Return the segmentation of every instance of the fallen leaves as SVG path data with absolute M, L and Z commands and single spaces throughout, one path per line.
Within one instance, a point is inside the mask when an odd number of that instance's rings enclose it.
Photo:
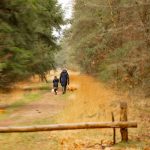
M 113 144 L 113 142 L 111 141 L 102 140 L 98 139 L 79 139 L 71 137 L 66 137 L 58 140 L 60 140 L 61 147 L 62 145 L 62 150 L 88 150 L 86 149 L 90 150 L 94 150 L 99 149 L 97 150 L 102 150 L 107 148 L 107 150 L 112 150 L 110 149 Z

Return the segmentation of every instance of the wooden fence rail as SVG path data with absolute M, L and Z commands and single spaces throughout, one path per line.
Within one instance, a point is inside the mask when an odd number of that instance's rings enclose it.
M 0 127 L 0 133 L 4 133 L 21 132 L 30 132 L 47 131 L 51 131 L 64 130 L 68 130 L 85 129 L 90 129 L 107 128 L 135 128 L 137 127 L 137 123 L 135 122 L 105 122 L 101 123 L 97 122 L 93 123 L 95 122 L 89 122 L 85 123 L 79 123 L 63 124 L 46 125 L 43 125 L 27 126 L 17 127 L 13 126 L 15 127 L 8 126 L 10 127 Z
M 67 130 L 87 129 L 91 129 L 108 128 L 113 128 L 113 141 L 115 145 L 116 139 L 115 140 L 116 133 L 115 128 L 120 128 L 121 135 L 122 141 L 128 141 L 128 132 L 127 128 L 137 128 L 137 122 L 131 122 L 127 121 L 127 104 L 126 102 L 122 102 L 121 104 L 120 102 L 120 121 L 115 121 L 114 115 L 112 112 L 112 122 L 92 122 L 80 123 L 60 124 L 46 125 L 42 125 L 26 126 L 18 127 L 12 126 L 8 126 L 4 127 L 0 126 L 0 133 L 5 133 L 22 132 L 32 132 L 49 131 Z

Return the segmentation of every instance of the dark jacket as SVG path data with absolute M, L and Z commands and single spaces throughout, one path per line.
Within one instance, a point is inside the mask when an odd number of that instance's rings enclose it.
M 67 71 L 68 70 L 63 70 L 60 75 L 60 82 L 62 86 L 67 86 L 68 83 L 69 85 L 69 75 Z
M 53 87 L 58 87 L 59 79 L 54 79 L 53 82 Z

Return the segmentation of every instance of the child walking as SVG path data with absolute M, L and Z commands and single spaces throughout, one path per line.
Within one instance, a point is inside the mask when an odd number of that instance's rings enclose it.
M 53 82 L 53 87 L 55 94 L 56 96 L 57 94 L 58 87 L 59 79 L 56 77 L 58 76 L 55 76 Z

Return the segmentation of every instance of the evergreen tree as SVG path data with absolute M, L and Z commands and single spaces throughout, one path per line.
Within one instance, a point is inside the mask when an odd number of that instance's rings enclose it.
M 56 0 L 0 0 L 0 39 L 1 37 L 0 46 L 0 87 L 2 88 L 10 85 L 14 83 L 25 79 L 35 74 L 39 74 L 42 78 L 47 71 L 53 68 L 55 64 L 54 59 L 54 54 L 59 48 L 58 44 L 57 39 L 53 33 L 54 29 L 58 31 L 61 29 L 60 25 L 64 24 L 62 8 L 58 4 Z

